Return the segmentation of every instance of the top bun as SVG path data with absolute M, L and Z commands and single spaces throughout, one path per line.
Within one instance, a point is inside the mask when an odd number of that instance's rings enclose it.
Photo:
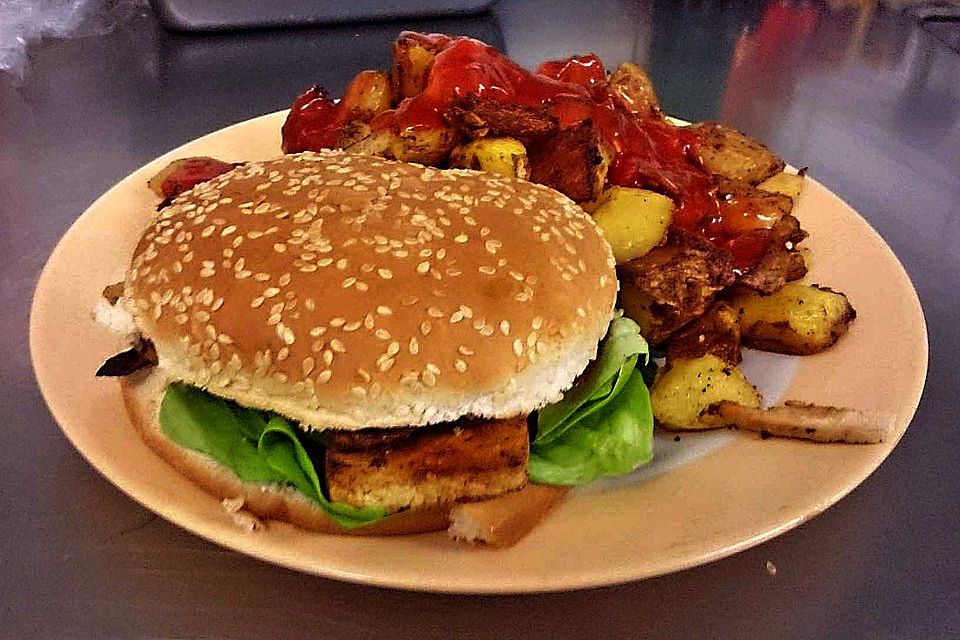
M 466 170 L 441 170 L 332 150 L 248 163 L 180 195 L 154 219 L 137 245 L 124 292 L 141 333 L 153 341 L 165 374 L 247 406 L 277 411 L 309 427 L 349 429 L 427 425 L 471 415 L 499 418 L 528 413 L 557 399 L 594 356 L 612 318 L 617 290 L 613 254 L 589 216 L 563 195 L 539 184 Z

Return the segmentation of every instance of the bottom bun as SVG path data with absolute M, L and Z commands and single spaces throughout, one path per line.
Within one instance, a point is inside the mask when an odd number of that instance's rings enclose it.
M 221 499 L 243 500 L 243 509 L 260 518 L 289 523 L 307 530 L 331 534 L 374 535 L 394 535 L 443 530 L 449 526 L 452 503 L 397 513 L 375 523 L 354 529 L 343 528 L 332 520 L 310 500 L 294 489 L 277 485 L 264 485 L 242 481 L 232 471 L 205 455 L 183 447 L 168 437 L 162 430 L 159 423 L 159 405 L 168 382 L 159 369 L 153 367 L 120 379 L 123 398 L 131 421 L 146 444 L 160 457 L 207 492 Z

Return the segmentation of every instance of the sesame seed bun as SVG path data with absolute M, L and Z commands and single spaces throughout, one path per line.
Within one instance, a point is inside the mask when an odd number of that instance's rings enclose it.
M 137 245 L 124 293 L 141 333 L 153 341 L 164 374 L 248 406 L 280 412 L 309 428 L 349 429 L 422 425 L 451 421 L 466 415 L 499 418 L 528 413 L 559 398 L 593 357 L 612 317 L 617 287 L 612 253 L 591 218 L 566 197 L 541 185 L 467 170 L 444 170 L 327 150 L 245 164 L 182 195 L 157 215 Z

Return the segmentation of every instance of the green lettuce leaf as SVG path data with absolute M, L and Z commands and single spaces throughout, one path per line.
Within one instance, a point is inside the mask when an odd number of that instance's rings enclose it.
M 542 484 L 576 485 L 592 481 L 603 476 L 624 474 L 651 460 L 653 455 L 653 419 L 649 393 L 643 377 L 650 364 L 649 349 L 635 322 L 621 317 L 614 320 L 599 350 L 598 358 L 565 394 L 562 400 L 541 410 L 538 415 L 538 433 L 531 446 L 529 474 L 532 481 Z
M 642 336 L 638 325 L 626 317 L 617 317 L 611 323 L 606 336 L 600 346 L 597 358 L 575 382 L 573 387 L 567 391 L 559 402 L 541 409 L 538 414 L 536 443 L 545 444 L 559 437 L 568 429 L 596 411 L 600 410 L 620 393 L 636 366 L 640 355 L 644 355 L 644 365 L 648 360 L 649 347 Z
M 632 374 L 615 400 L 606 404 L 604 408 L 585 418 L 558 438 L 545 445 L 536 443 L 532 446 L 528 470 L 531 480 L 539 484 L 574 485 L 590 482 L 604 476 L 625 474 L 653 459 L 653 418 L 649 392 L 641 374 L 638 370 Z
M 298 432 L 288 420 L 276 414 L 248 409 L 185 384 L 172 384 L 168 388 L 161 403 L 160 424 L 165 434 L 182 446 L 205 454 L 229 468 L 242 480 L 256 483 L 292 485 L 314 502 L 336 522 L 344 527 L 353 528 L 374 522 L 386 516 L 386 511 L 379 508 L 358 508 L 330 501 L 325 497 L 322 484 L 313 462 L 300 439 Z

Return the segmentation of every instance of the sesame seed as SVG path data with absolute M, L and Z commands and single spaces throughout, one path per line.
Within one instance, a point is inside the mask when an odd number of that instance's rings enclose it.
M 504 320 L 499 323 L 500 330 L 504 336 L 509 336 L 510 332 L 510 324 L 508 320 Z
M 458 234 L 454 239 L 455 242 L 459 244 L 463 244 L 467 243 L 469 239 L 467 235 L 463 234 Z
M 344 325 L 342 331 L 349 332 L 355 331 L 361 327 L 362 322 L 358 320 L 359 321 L 353 321 Z
M 261 306 L 264 302 L 265 300 L 262 296 L 258 296 L 251 301 L 251 307 L 253 308 L 257 308 Z
M 423 261 L 417 265 L 416 269 L 417 273 L 422 275 L 427 273 L 430 269 L 430 265 L 429 261 Z
M 387 353 L 392 356 L 398 354 L 400 350 L 400 345 L 398 341 L 394 341 L 389 344 L 387 349 Z
M 351 388 L 351 393 L 357 397 L 362 398 L 367 395 L 367 390 L 360 386 L 355 386 Z
M 424 385 L 431 387 L 435 386 L 436 382 L 436 375 L 428 370 L 421 373 L 421 379 Z
M 467 368 L 467 363 L 461 359 L 456 359 L 454 366 L 456 371 L 462 373 L 466 372 Z
M 435 363 L 428 362 L 425 366 L 426 371 L 428 371 L 436 375 L 441 375 L 441 370 Z
M 459 310 L 450 315 L 450 324 L 454 324 L 458 323 L 464 319 L 464 313 Z
M 390 307 L 381 305 L 376 308 L 377 314 L 383 316 L 388 316 L 392 315 L 392 310 Z
M 515 339 L 513 342 L 513 350 L 516 356 L 521 356 L 524 350 L 522 341 L 519 339 Z
M 281 290 L 276 287 L 269 287 L 264 290 L 263 295 L 266 298 L 270 298 L 274 297 L 279 294 Z
M 381 362 L 378 369 L 382 372 L 386 372 L 390 370 L 393 366 L 395 362 L 395 358 L 388 358 Z
M 420 326 L 420 332 L 425 336 L 429 335 L 432 327 L 430 321 L 423 321 Z
M 427 309 L 427 313 L 430 317 L 437 318 L 443 318 L 445 314 L 439 309 L 432 306 Z
M 381 268 L 376 271 L 380 277 L 384 279 L 393 279 L 393 272 L 389 269 Z
M 332 339 L 330 342 L 330 346 L 333 351 L 339 353 L 345 353 L 346 350 L 342 342 L 338 339 Z
M 419 342 L 416 337 L 411 337 L 409 341 L 409 346 L 408 344 L 409 351 L 411 355 L 417 355 L 419 351 Z
M 463 355 L 468 356 L 472 355 L 475 353 L 473 349 L 470 348 L 465 345 L 460 345 L 458 348 L 458 352 Z
M 381 340 L 390 340 L 391 336 L 390 332 L 382 328 L 378 328 L 374 333 L 375 337 Z

